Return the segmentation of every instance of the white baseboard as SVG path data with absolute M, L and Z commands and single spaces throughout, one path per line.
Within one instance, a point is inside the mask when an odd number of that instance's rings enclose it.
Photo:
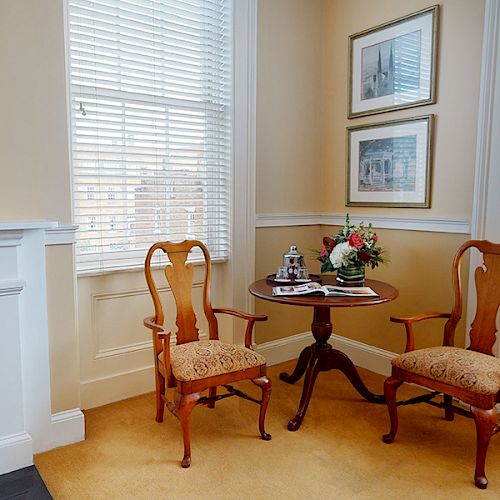
M 254 349 L 265 357 L 267 362 L 267 365 L 270 366 L 284 362 L 292 359 L 296 359 L 304 348 L 312 344 L 314 340 L 310 332 L 305 332 L 260 344 L 254 345 Z
M 5 474 L 26 467 L 33 465 L 33 444 L 31 436 L 26 432 L 16 434 L 0 438 L 0 474 Z M 52 428 L 52 440 L 50 449 L 78 442 L 85 439 L 85 427 L 84 416 L 80 409 L 73 409 L 53 414 L 51 418 Z
M 0 475 L 33 465 L 33 445 L 31 436 L 25 432 L 20 433 L 0 438 Z
M 342 351 L 349 356 L 355 365 L 385 376 L 390 375 L 391 369 L 390 362 L 397 354 L 364 343 L 346 338 L 333 333 L 329 341 L 333 347 Z M 255 350 L 265 356 L 269 366 L 293 359 L 296 359 L 304 348 L 314 342 L 311 332 L 305 332 L 284 338 L 256 345 Z
M 51 420 L 52 422 L 52 447 L 54 448 L 71 444 L 85 440 L 85 419 L 84 415 L 80 409 L 78 408 L 52 414 Z
M 91 380 L 80 382 L 82 408 L 89 409 L 149 392 L 154 391 L 154 366 L 149 366 Z M 337 335 L 332 334 L 330 342 L 334 347 L 346 353 L 355 365 L 386 376 L 390 374 L 391 368 L 390 362 L 397 354 L 382 349 Z M 297 358 L 303 349 L 314 342 L 311 332 L 304 332 L 284 338 L 256 345 L 255 350 L 265 356 L 269 366 Z
M 154 365 L 131 370 L 91 380 L 82 381 L 80 385 L 81 391 L 81 400 L 82 408 L 87 409 L 93 408 L 149 392 L 154 391 Z

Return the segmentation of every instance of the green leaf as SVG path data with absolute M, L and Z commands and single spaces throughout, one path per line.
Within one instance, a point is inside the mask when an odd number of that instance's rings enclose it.
M 328 259 L 323 262 L 321 268 L 321 273 L 332 271 L 334 270 L 331 261 Z

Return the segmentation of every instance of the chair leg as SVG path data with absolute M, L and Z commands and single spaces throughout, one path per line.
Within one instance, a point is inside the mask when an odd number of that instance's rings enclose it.
M 182 468 L 188 468 L 191 463 L 190 427 L 190 416 L 192 410 L 197 403 L 201 396 L 200 393 L 195 393 L 184 395 L 182 395 L 176 392 L 175 396 L 176 404 L 175 413 L 180 420 L 183 434 L 184 448 L 184 455 L 181 464 Z
M 165 380 L 163 376 L 157 371 L 155 376 L 156 398 L 156 422 L 160 423 L 163 422 L 165 402 L 163 398 L 165 394 Z
M 252 382 L 261 387 L 262 393 L 262 397 L 260 405 L 259 422 L 259 429 L 261 436 L 263 440 L 271 440 L 272 436 L 265 431 L 265 418 L 270 397 L 272 388 L 270 380 L 265 376 L 263 376 L 252 380 Z
M 474 478 L 476 486 L 481 489 L 487 489 L 488 481 L 485 474 L 485 467 L 486 455 L 490 439 L 494 431 L 496 424 L 496 413 L 495 409 L 486 410 L 472 406 L 471 408 L 476 426 L 477 436 L 477 441 L 476 462 Z
M 217 387 L 210 387 L 209 390 L 209 397 L 215 397 L 217 393 Z M 215 400 L 213 401 L 209 401 L 211 402 L 207 403 L 208 408 L 209 408 L 213 409 L 215 406 Z
M 451 395 L 443 394 L 443 398 L 445 413 L 445 420 L 449 421 L 453 421 L 454 419 L 454 412 L 452 406 L 453 399 Z
M 396 393 L 398 388 L 403 382 L 396 378 L 391 376 L 385 380 L 384 387 L 384 395 L 385 397 L 390 419 L 390 433 L 383 435 L 383 442 L 388 444 L 392 443 L 395 438 L 397 432 L 398 426 L 397 404 L 396 399 Z

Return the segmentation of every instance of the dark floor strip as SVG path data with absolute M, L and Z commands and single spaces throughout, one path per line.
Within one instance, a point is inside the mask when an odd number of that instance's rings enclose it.
M 21 469 L 6 474 L 0 475 L 0 500 L 11 499 L 22 500 L 53 500 L 50 494 L 38 472 L 35 466 L 31 466 Z

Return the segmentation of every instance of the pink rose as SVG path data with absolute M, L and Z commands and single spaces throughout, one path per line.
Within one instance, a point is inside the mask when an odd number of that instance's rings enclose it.
M 378 238 L 376 234 L 373 234 L 371 239 L 375 242 L 379 241 L 378 240 Z
M 325 246 L 323 245 L 319 255 L 320 257 L 324 257 L 329 255 L 329 253 Z
M 351 235 L 350 235 L 348 240 L 350 245 L 358 250 L 363 247 L 364 243 L 360 235 L 356 233 L 355 233 Z

